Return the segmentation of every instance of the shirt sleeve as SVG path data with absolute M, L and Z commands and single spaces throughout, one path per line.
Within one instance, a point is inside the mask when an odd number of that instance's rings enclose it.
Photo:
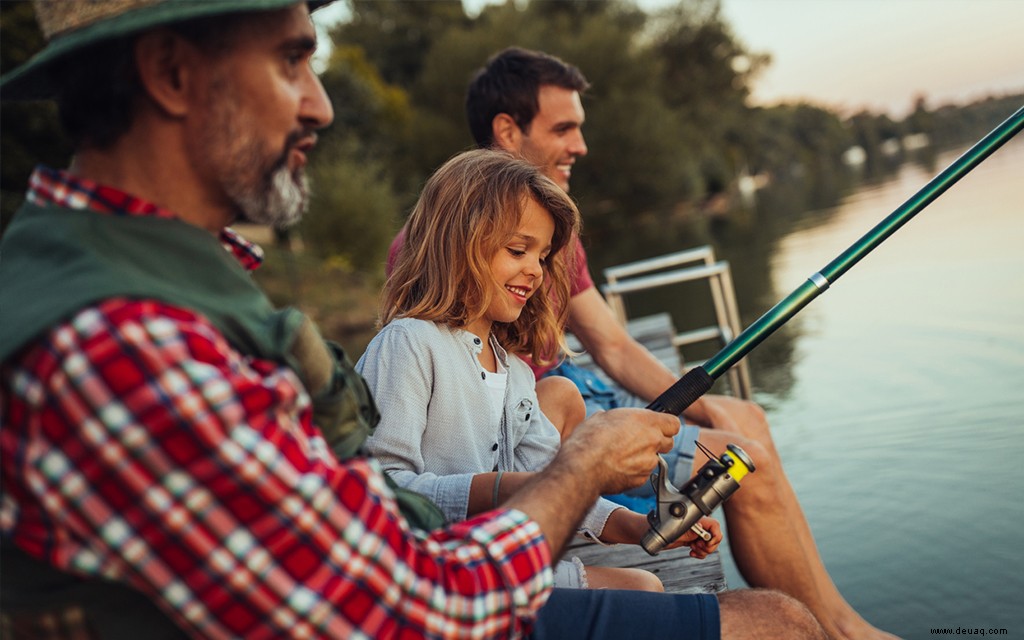
M 206 320 L 186 311 L 147 301 L 108 301 L 58 328 L 3 376 L 1 404 L 5 423 L 3 443 L 4 529 L 21 548 L 67 571 L 122 581 L 145 593 L 192 635 L 211 638 L 398 636 L 473 637 L 520 635 L 546 600 L 551 588 L 550 551 L 537 525 L 519 511 L 497 511 L 430 534 L 409 530 L 376 463 L 362 458 L 338 462 L 310 420 L 309 400 L 292 370 L 240 356 Z M 16 517 L 9 519 L 12 496 L 19 496 Z
M 587 256 L 580 237 L 577 234 L 574 238 L 574 252 L 570 269 L 570 275 L 571 279 L 570 288 L 570 297 L 573 297 L 593 287 L 594 283 L 590 273 L 587 261 Z
M 393 323 L 384 327 L 371 342 L 355 367 L 364 378 L 381 412 L 381 420 L 367 443 L 367 449 L 399 485 L 426 496 L 439 507 L 448 521 L 459 521 L 467 518 L 471 484 L 476 472 L 440 474 L 427 471 L 424 451 L 430 401 L 438 384 L 445 383 L 434 379 L 438 371 L 433 356 L 433 347 L 423 333 L 413 332 Z M 473 462 L 467 458 L 461 468 L 472 468 Z M 468 452 L 452 451 L 453 456 L 468 456 Z M 465 428 L 469 425 L 450 425 L 454 428 Z

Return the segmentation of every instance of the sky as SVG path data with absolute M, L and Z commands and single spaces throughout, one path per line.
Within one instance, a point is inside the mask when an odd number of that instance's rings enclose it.
M 962 103 L 994 93 L 1024 93 L 1024 0 L 722 0 L 722 14 L 738 39 L 748 50 L 772 55 L 772 63 L 753 84 L 753 103 L 768 105 L 781 101 L 805 100 L 848 114 L 864 108 L 902 118 L 912 107 L 916 95 L 924 95 L 931 109 L 948 102 Z M 640 6 L 652 10 L 676 4 L 675 0 L 636 0 Z M 343 15 L 345 3 L 339 2 L 323 11 L 325 18 Z M 463 0 L 471 13 L 484 4 L 502 0 Z
M 994 93 L 1024 93 L 1024 0 L 723 0 L 722 11 L 735 36 L 750 50 L 772 54 L 772 63 L 755 84 L 753 96 L 757 103 L 767 104 L 786 99 L 805 99 L 846 112 L 867 108 L 900 117 L 911 109 L 915 96 L 923 93 L 930 108 L 948 102 L 960 103 Z

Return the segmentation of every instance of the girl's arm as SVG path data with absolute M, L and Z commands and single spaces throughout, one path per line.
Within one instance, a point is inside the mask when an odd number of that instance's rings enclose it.
M 474 475 L 472 480 L 469 497 L 468 517 L 493 509 L 500 505 L 528 482 L 535 473 L 529 472 L 503 472 L 498 484 L 497 503 L 495 505 L 495 482 L 498 476 L 498 472 L 489 472 Z

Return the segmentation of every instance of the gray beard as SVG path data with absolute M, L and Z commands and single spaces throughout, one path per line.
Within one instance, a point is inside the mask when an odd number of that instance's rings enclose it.
M 299 221 L 308 207 L 308 179 L 303 171 L 293 177 L 285 162 L 280 162 L 268 175 L 264 175 L 259 188 L 251 188 L 246 185 L 234 184 L 227 185 L 228 193 L 238 208 L 241 218 L 251 223 L 270 226 L 276 229 L 285 229 Z
M 290 149 L 308 132 L 293 131 L 287 138 L 280 156 L 268 162 L 268 157 L 257 138 L 244 136 L 244 125 L 239 124 L 239 109 L 233 95 L 231 83 L 222 78 L 213 82 L 211 95 L 219 96 L 218 100 L 209 104 L 212 115 L 204 135 L 205 145 L 202 151 L 220 165 L 219 181 L 241 220 L 282 230 L 296 223 L 306 211 L 308 204 L 308 180 L 302 168 L 291 174 L 287 162 Z

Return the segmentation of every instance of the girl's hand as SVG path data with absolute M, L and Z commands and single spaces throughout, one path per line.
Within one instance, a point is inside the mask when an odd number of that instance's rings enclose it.
M 706 541 L 690 530 L 665 548 L 670 549 L 685 546 L 690 547 L 690 556 L 702 560 L 715 551 L 723 540 L 720 524 L 715 519 L 708 517 L 702 517 L 697 523 L 712 535 L 711 541 Z

